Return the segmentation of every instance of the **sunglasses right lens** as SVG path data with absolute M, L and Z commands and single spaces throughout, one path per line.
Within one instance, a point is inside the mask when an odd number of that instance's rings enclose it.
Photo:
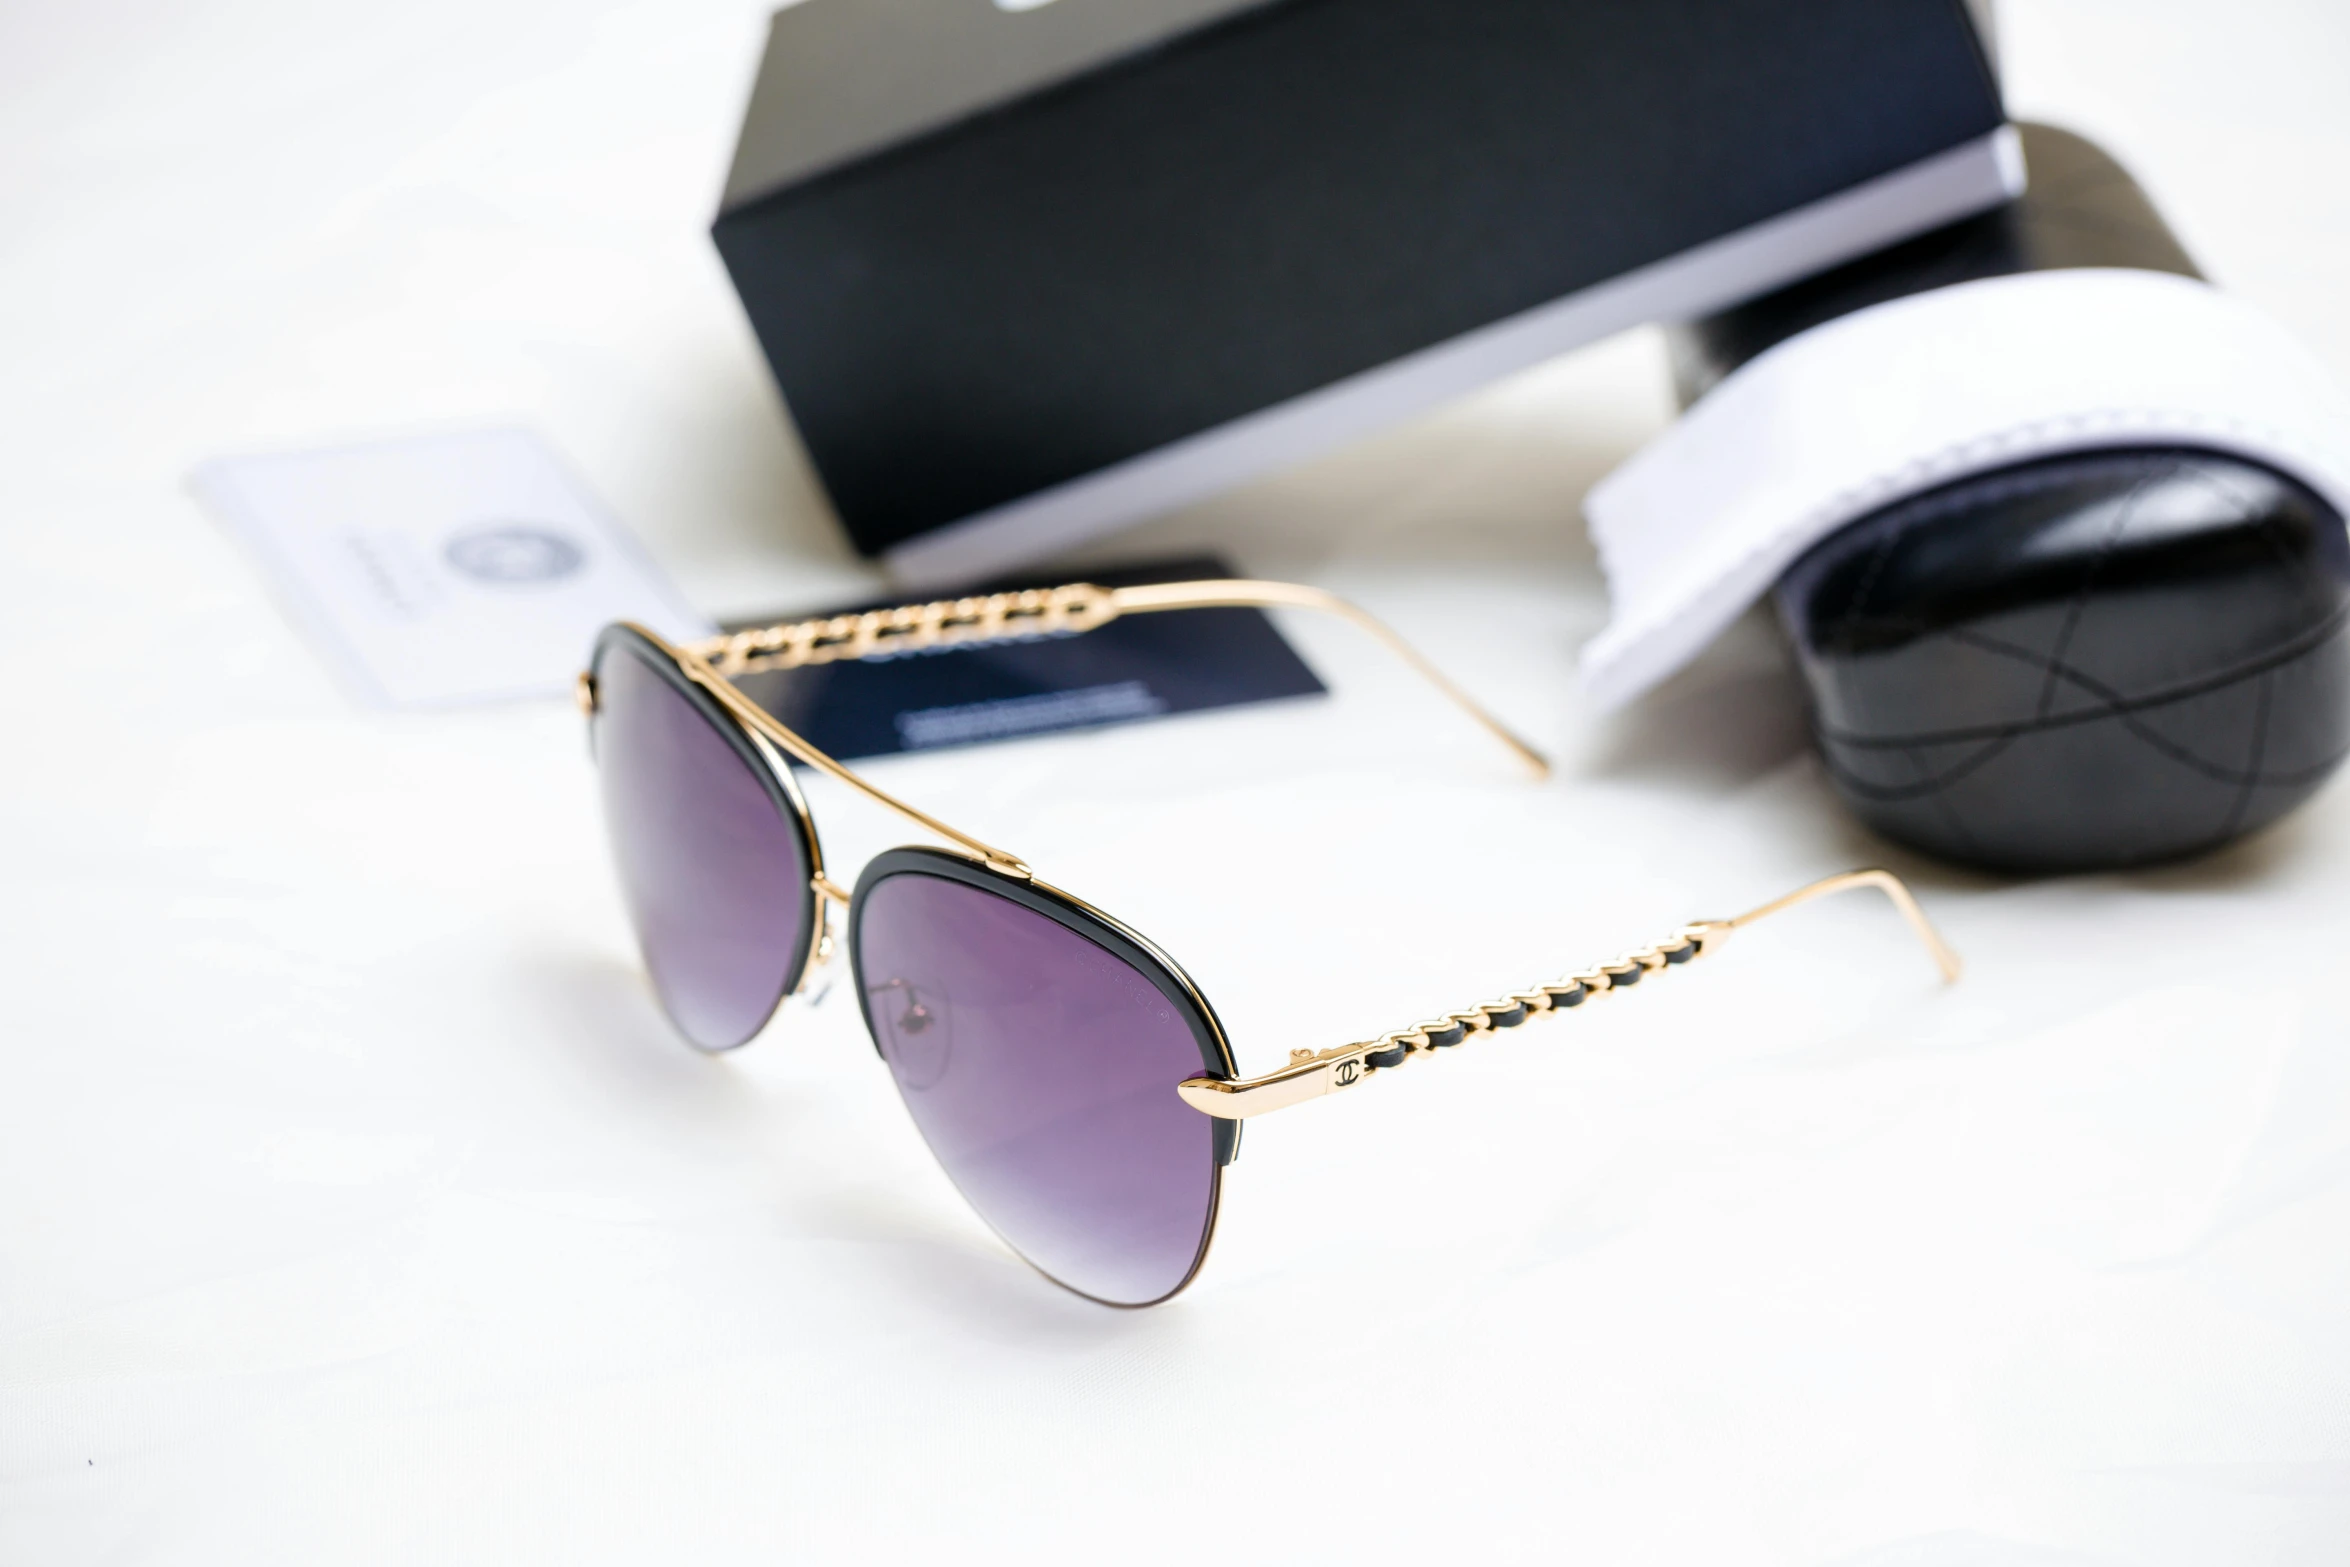
M 797 820 L 762 767 L 653 664 L 657 651 L 608 640 L 596 667 L 595 742 L 607 829 L 626 903 L 657 995 L 671 1020 L 691 1043 L 708 1051 L 733 1048 L 754 1036 L 774 1012 L 804 962 L 813 913 L 809 857 Z
M 1057 1282 L 1106 1303 L 1137 1306 L 1164 1298 L 1188 1280 L 1205 1247 L 1218 1192 L 1213 1121 L 1180 1100 L 1175 1085 L 1203 1071 L 1203 1051 L 1186 1017 L 1142 970 L 1068 925 L 995 892 L 941 876 L 901 871 L 869 885 L 857 899 L 852 947 L 868 1021 L 904 1100 L 931 1149 L 970 1204 L 1019 1253 Z

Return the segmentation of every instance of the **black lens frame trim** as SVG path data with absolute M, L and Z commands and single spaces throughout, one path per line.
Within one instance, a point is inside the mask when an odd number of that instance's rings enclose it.
M 1177 964 L 1146 938 L 1107 915 L 1054 888 L 1006 873 L 962 853 L 923 846 L 902 846 L 882 852 L 866 865 L 853 891 L 847 921 L 846 946 L 861 1015 L 878 1056 L 882 1055 L 862 962 L 862 919 L 871 892 L 885 881 L 901 875 L 922 875 L 963 884 L 1005 899 L 1049 919 L 1098 946 L 1145 977 L 1176 1010 L 1193 1035 L 1207 1076 L 1228 1079 L 1237 1074 L 1228 1038 L 1208 1001 Z M 1220 1215 L 1223 1170 L 1238 1156 L 1239 1121 L 1212 1117 L 1213 1128 L 1210 1204 L 1199 1249 L 1181 1280 L 1159 1298 L 1143 1302 L 1103 1301 L 1039 1268 L 1038 1272 L 1062 1287 L 1100 1303 L 1123 1308 L 1156 1305 L 1187 1288 L 1206 1260 Z
M 605 660 L 615 654 L 634 657 L 694 708 L 744 761 L 796 836 L 804 873 L 800 889 L 802 912 L 799 934 L 786 965 L 781 989 L 756 1026 L 733 1044 L 706 1047 L 691 1038 L 664 1005 L 664 1015 L 690 1047 L 708 1054 L 722 1054 L 750 1043 L 766 1030 L 784 1001 L 801 987 L 826 913 L 813 882 L 822 861 L 813 818 L 788 772 L 732 714 L 682 668 L 670 653 L 628 625 L 614 623 L 598 634 L 589 671 L 600 694 Z M 595 752 L 602 714 L 601 696 L 589 726 L 591 754 Z

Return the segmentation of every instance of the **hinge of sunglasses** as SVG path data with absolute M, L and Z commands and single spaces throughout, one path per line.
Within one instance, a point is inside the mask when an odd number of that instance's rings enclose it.
M 1422 1054 L 1452 1049 L 1479 1035 L 1516 1027 L 1535 1015 L 1576 1008 L 1711 953 L 1737 929 L 1821 896 L 1867 887 L 1883 892 L 1905 918 L 1948 984 L 1959 977 L 1960 963 L 1927 920 L 1905 885 L 1888 871 L 1872 868 L 1833 875 L 1730 919 L 1692 922 L 1665 940 L 1556 981 L 1365 1041 L 1316 1052 L 1296 1050 L 1285 1067 L 1256 1078 L 1237 1080 L 1194 1077 L 1177 1085 L 1178 1095 L 1192 1108 L 1222 1119 L 1244 1119 L 1340 1091 Z

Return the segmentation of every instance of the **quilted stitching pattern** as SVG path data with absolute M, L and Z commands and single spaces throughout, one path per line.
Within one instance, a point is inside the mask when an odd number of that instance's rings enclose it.
M 1882 509 L 1819 545 L 1782 578 L 1777 601 L 1813 697 L 1817 742 L 1835 786 L 1855 811 L 1884 834 L 1955 861 L 2033 871 L 2120 867 L 2199 853 L 2279 817 L 2311 794 L 2350 751 L 2350 550 L 2341 518 L 2305 488 L 2267 469 L 2209 452 L 2140 450 L 2068 456 L 1975 477 Z

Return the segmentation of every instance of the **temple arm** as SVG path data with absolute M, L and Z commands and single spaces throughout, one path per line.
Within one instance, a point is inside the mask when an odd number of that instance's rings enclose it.
M 1548 762 L 1382 622 L 1339 596 L 1305 585 L 1243 579 L 1220 579 L 1111 588 L 1082 584 L 969 597 L 772 625 L 688 644 L 688 649 L 725 676 L 795 668 L 906 651 L 1017 638 L 1068 635 L 1091 631 L 1125 615 L 1217 607 L 1278 607 L 1316 609 L 1347 619 L 1385 644 L 1454 704 L 1520 757 L 1539 777 L 1549 774 Z
M 1867 886 L 1883 891 L 1903 914 L 1936 963 L 1946 983 L 1958 979 L 1961 964 L 1932 927 L 1905 885 L 1887 870 L 1862 869 L 1827 878 L 1733 918 L 1691 923 L 1661 942 L 1535 988 L 1364 1041 L 1319 1052 L 1295 1050 L 1288 1065 L 1264 1076 L 1236 1081 L 1199 1076 L 1178 1084 L 1177 1093 L 1192 1107 L 1217 1118 L 1244 1119 L 1342 1090 L 1420 1055 L 1454 1048 L 1481 1034 L 1514 1027 L 1535 1015 L 1580 1007 L 1599 997 L 1613 994 L 1716 950 L 1734 930 L 1817 897 Z

